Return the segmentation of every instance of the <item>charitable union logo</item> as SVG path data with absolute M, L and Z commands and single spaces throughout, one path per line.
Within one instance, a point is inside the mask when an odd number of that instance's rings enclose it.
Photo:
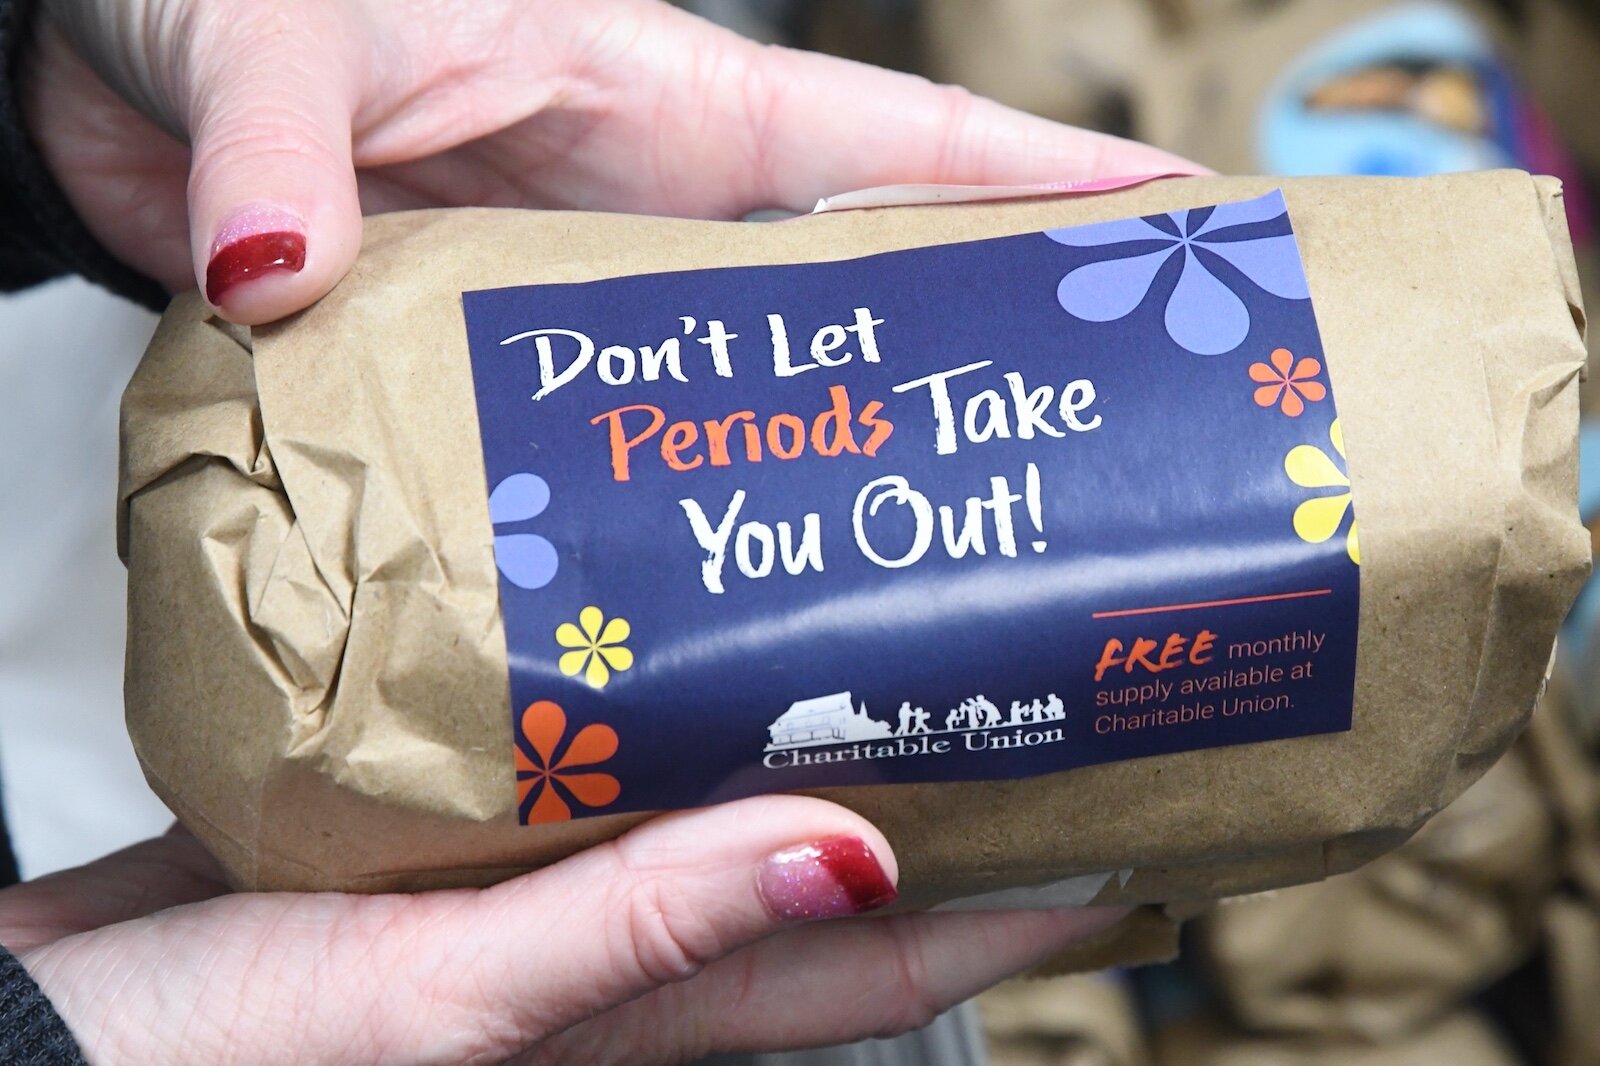
M 942 756 L 955 750 L 976 751 L 1040 746 L 1064 740 L 1065 707 L 1056 694 L 1026 702 L 1014 700 L 1006 711 L 981 694 L 964 700 L 941 716 L 902 700 L 894 724 L 871 717 L 864 704 L 847 691 L 793 701 L 769 726 L 763 764 L 769 769 L 921 755 Z

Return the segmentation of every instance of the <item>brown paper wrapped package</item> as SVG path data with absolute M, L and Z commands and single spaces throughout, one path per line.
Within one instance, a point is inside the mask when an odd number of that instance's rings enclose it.
M 1084 974 L 1038 980 L 1016 979 L 995 987 L 977 998 L 991 1066 L 1148 1066 L 1149 1060 L 1132 993 L 1121 979 L 1108 974 Z
M 1536 947 L 1543 910 L 1560 876 L 1560 852 L 1554 816 L 1539 791 L 1520 744 L 1403 847 L 1361 869 L 1316 883 L 1224 902 L 1194 923 L 1195 940 L 1217 991 L 1238 1022 L 1253 1031 L 1387 1042 L 1421 1029 L 1529 959 Z
M 1219 1018 L 1196 1018 L 1169 1027 L 1156 1034 L 1154 1060 L 1158 1066 L 1516 1066 L 1523 1061 L 1484 1018 L 1469 1010 L 1461 1010 L 1419 1032 L 1384 1043 L 1341 1042 L 1323 1037 L 1256 1036 L 1233 1028 Z
M 1127 0 L 923 0 L 920 28 L 925 44 L 925 73 L 938 80 L 952 82 L 1020 109 L 1072 124 L 1126 133 L 1129 87 L 1154 50 L 1159 31 L 1173 28 L 1163 4 Z
M 124 400 L 121 547 L 130 569 L 129 728 L 151 784 L 244 888 L 378 891 L 494 882 L 619 834 L 641 818 L 616 816 L 527 829 L 516 824 L 506 652 L 460 293 L 464 290 L 720 266 L 816 261 L 1182 209 L 1283 190 L 1298 234 L 1347 443 L 1364 562 L 1353 730 L 1349 733 L 1119 762 L 1019 781 L 835 789 L 822 794 L 869 817 L 895 846 L 906 906 L 1076 878 L 1055 900 L 1142 903 L 1240 894 L 1346 871 L 1397 845 L 1493 764 L 1525 723 L 1547 668 L 1555 629 L 1588 567 L 1588 539 L 1575 514 L 1576 383 L 1583 356 L 1579 304 L 1557 183 L 1503 172 L 1422 180 L 1214 178 L 1157 181 L 1106 195 L 829 213 L 780 224 L 732 224 L 585 214 L 472 210 L 410 213 L 370 219 L 360 261 L 334 292 L 301 315 L 252 332 L 221 325 L 195 294 L 178 299 L 164 319 Z

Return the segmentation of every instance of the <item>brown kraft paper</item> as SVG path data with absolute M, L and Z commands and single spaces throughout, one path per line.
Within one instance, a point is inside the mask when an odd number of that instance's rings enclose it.
M 1236 1020 L 1252 1031 L 1319 1034 L 1341 1039 L 1390 1040 L 1423 1027 L 1526 961 L 1537 946 L 1542 911 L 1560 876 L 1558 829 L 1519 746 L 1398 850 L 1362 868 L 1321 882 L 1223 902 L 1194 924 L 1195 940 L 1213 983 Z
M 1421 1031 L 1379 1043 L 1340 1041 L 1323 1036 L 1303 1037 L 1261 1036 L 1234 1029 L 1221 1019 L 1205 1018 L 1187 1020 L 1162 1030 L 1154 1039 L 1156 1066 L 1441 1066 L 1515 1066 L 1522 1061 L 1486 1020 L 1471 1010 L 1461 1010 Z
M 1068 977 L 1007 981 L 975 999 L 982 1022 L 991 1066 L 1148 1066 L 1149 1060 L 1132 993 L 1121 978 L 1110 974 L 1084 974 Z
M 1141 903 L 1237 895 L 1344 872 L 1396 846 L 1486 770 L 1523 728 L 1545 674 L 1556 627 L 1588 568 L 1588 539 L 1575 514 L 1577 379 L 1583 359 L 1582 319 L 1558 184 L 1513 171 L 1417 180 L 1220 178 L 1161 180 L 1106 195 L 841 212 L 779 224 L 716 223 L 589 214 L 460 209 L 371 218 L 360 261 L 335 291 L 304 313 L 255 331 L 220 324 L 195 293 L 175 300 L 126 394 L 123 412 L 120 545 L 131 575 L 126 714 L 151 786 L 220 859 L 238 888 L 379 891 L 493 883 L 620 834 L 644 816 L 607 816 L 536 828 L 517 825 L 506 652 L 460 293 L 467 290 L 709 267 L 819 261 L 1175 210 L 1284 191 L 1297 234 L 1346 438 L 1364 561 L 1353 729 L 1346 733 L 1133 760 L 1016 781 L 833 789 L 821 793 L 874 821 L 897 850 L 905 906 L 1071 879 L 1074 902 Z

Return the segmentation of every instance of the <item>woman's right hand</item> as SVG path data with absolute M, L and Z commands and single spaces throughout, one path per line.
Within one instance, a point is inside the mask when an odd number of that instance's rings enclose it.
M 47 163 L 90 230 L 119 258 L 176 291 L 199 283 L 227 318 L 257 324 L 297 311 L 327 292 L 348 271 L 360 247 L 362 214 L 418 207 L 484 205 L 616 211 L 732 219 L 763 207 L 808 211 L 820 197 L 861 187 L 905 182 L 1022 183 L 1194 170 L 1194 165 L 1149 147 L 1012 111 L 958 89 L 836 58 L 756 44 L 662 2 L 614 0 L 44 0 L 40 32 L 24 59 L 20 81 L 29 125 Z
M 172 833 L 83 867 L 0 892 L 0 941 L 16 953 L 64 1017 L 92 1063 L 185 1066 L 524 1062 L 606 1064 L 677 1063 L 712 1052 L 801 1048 L 906 1032 L 1007 976 L 1035 965 L 1121 916 L 1117 910 L 910 914 L 837 920 L 892 902 L 897 868 L 886 841 L 869 823 L 839 806 L 802 797 L 768 797 L 660 817 L 611 842 L 493 888 L 389 896 L 228 894 L 218 869 L 193 837 Z

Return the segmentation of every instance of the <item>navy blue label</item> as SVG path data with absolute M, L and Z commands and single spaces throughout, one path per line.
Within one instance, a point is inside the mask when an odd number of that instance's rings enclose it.
M 523 822 L 698 805 L 758 793 L 840 785 L 1013 778 L 1162 753 L 1339 731 L 1350 728 L 1359 596 L 1358 542 L 1337 415 L 1298 249 L 1281 194 L 1219 207 L 824 263 L 689 271 L 464 293 L 507 640 L 519 802 Z

